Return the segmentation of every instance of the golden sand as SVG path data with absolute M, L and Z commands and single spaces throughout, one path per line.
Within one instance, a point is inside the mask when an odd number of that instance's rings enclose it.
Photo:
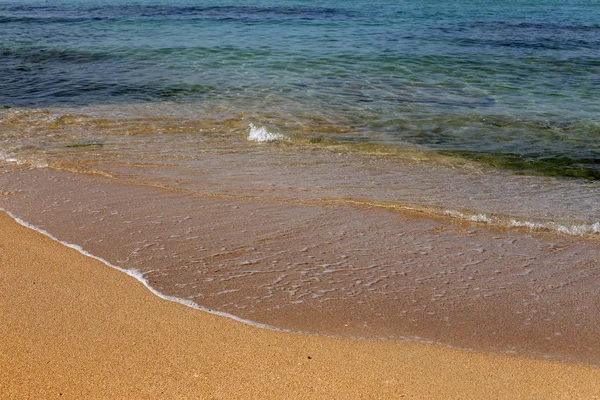
M 132 278 L 16 223 L 6 215 L 0 214 L 0 399 L 37 399 L 60 398 L 84 399 L 234 399 L 325 398 L 353 399 L 367 398 L 450 399 L 600 399 L 600 369 L 554 362 L 482 354 L 425 344 L 354 341 L 285 333 L 261 329 L 160 299 Z

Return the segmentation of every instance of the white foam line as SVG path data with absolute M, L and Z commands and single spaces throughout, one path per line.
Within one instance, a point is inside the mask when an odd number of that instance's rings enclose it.
M 567 226 L 551 221 L 546 222 L 522 221 L 512 218 L 508 222 L 504 221 L 497 217 L 491 216 L 484 214 L 469 215 L 455 210 L 445 210 L 443 213 L 453 218 L 462 219 L 475 222 L 482 222 L 493 226 L 516 227 L 524 227 L 533 230 L 549 230 L 575 236 L 592 235 L 600 234 L 600 222 L 596 222 L 591 224 L 583 224 Z
M 29 223 L 16 216 L 10 212 L 0 207 L 0 211 L 5 213 L 18 223 L 23 226 L 38 232 L 63 245 L 73 249 L 86 256 L 101 262 L 109 267 L 124 273 L 134 278 L 140 282 L 152 293 L 162 299 L 178 303 L 191 308 L 237 321 L 244 324 L 259 328 L 282 332 L 314 336 L 323 336 L 336 339 L 344 338 L 344 336 L 338 335 L 321 335 L 309 332 L 279 328 L 271 325 L 263 324 L 242 318 L 235 315 L 206 308 L 188 300 L 166 295 L 158 291 L 150 285 L 139 270 L 129 270 L 115 265 L 102 258 L 89 253 L 80 246 L 63 241 L 57 238 L 48 232 Z M 380 341 L 405 342 L 438 345 L 446 348 L 470 351 L 475 351 L 467 347 L 461 347 L 449 345 L 439 341 L 423 339 L 417 336 L 411 338 L 402 336 L 394 339 L 384 337 L 372 338 L 361 336 L 350 336 L 345 338 L 354 340 L 373 341 Z M 485 352 L 489 354 L 500 354 L 497 352 Z M 582 364 L 585 365 L 594 365 L 592 364 Z M 554 357 L 549 355 L 546 357 Z
M 42 234 L 63 245 L 77 251 L 83 255 L 93 259 L 99 261 L 109 267 L 124 273 L 134 278 L 140 282 L 153 294 L 165 300 L 170 301 L 184 305 L 188 307 L 216 315 L 232 319 L 239 322 L 255 327 L 283 332 L 296 333 L 305 333 L 303 332 L 298 332 L 252 321 L 224 312 L 213 310 L 199 305 L 189 300 L 167 295 L 160 292 L 151 286 L 139 270 L 131 269 L 127 269 L 117 266 L 102 258 L 90 253 L 78 245 L 63 241 L 57 238 L 50 233 L 25 221 L 1 207 L 0 210 L 8 215 L 19 224 Z

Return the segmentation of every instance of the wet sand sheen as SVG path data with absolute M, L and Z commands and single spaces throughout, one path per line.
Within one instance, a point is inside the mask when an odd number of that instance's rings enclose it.
M 600 371 L 596 368 L 500 356 L 492 356 L 422 344 L 354 341 L 290 334 L 260 329 L 159 299 L 129 277 L 33 231 L 18 225 L 4 214 L 0 214 L 0 239 L 2 278 L 0 297 L 2 316 L 0 351 L 0 391 L 6 399 L 69 398 L 308 398 L 358 398 L 469 399 L 493 398 L 503 399 L 592 398 L 599 395 Z
M 4 207 L 24 219 L 121 267 L 140 270 L 153 287 L 165 294 L 194 301 L 203 306 L 237 315 L 246 319 L 294 331 L 379 339 L 433 341 L 464 348 L 596 364 L 600 358 L 596 281 L 599 271 L 595 262 L 600 256 L 597 241 L 572 236 L 486 228 L 480 226 L 353 206 L 342 203 L 306 204 L 230 196 L 205 195 L 176 187 L 151 187 L 122 179 L 44 170 L 5 173 L 4 189 L 21 188 L 3 199 Z

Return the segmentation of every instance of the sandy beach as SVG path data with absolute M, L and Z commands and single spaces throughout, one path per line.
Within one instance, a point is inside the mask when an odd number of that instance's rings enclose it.
M 93 398 L 153 399 L 256 398 L 376 398 L 451 399 L 592 399 L 600 397 L 600 368 L 456 350 L 430 344 L 354 341 L 285 333 L 257 328 L 161 299 L 130 277 L 18 224 L 5 214 L 0 214 L 0 318 L 0 399 Z
M 255 0 L 251 2 L 130 0 L 0 0 L 0 399 L 401 399 L 600 399 L 600 83 L 600 2 L 547 0 L 543 7 L 525 2 Z

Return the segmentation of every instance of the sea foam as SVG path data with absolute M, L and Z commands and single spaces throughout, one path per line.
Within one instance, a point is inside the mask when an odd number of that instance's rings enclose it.
M 98 261 L 109 267 L 124 273 L 134 278 L 144 285 L 150 292 L 159 297 L 166 300 L 181 304 L 188 307 L 231 319 L 249 325 L 260 328 L 284 332 L 292 332 L 291 330 L 285 329 L 245 319 L 232 314 L 206 308 L 190 300 L 167 295 L 157 290 L 148 283 L 142 272 L 136 269 L 126 269 L 113 264 L 108 261 L 85 250 L 81 246 L 60 240 L 47 231 L 31 224 L 23 220 L 4 208 L 0 208 L 0 211 L 5 213 L 21 225 L 40 233 L 61 244 L 77 251 L 83 255 Z
M 15 158 L 8 154 L 1 151 L 0 152 L 0 161 L 4 161 L 10 163 L 15 163 L 19 165 L 22 164 L 24 164 L 24 162 L 16 158 Z
M 576 224 L 561 223 L 553 221 L 536 221 L 520 220 L 513 218 L 507 220 L 497 216 L 489 216 L 485 214 L 469 214 L 454 210 L 445 210 L 444 214 L 450 217 L 476 222 L 484 223 L 495 226 L 501 226 L 513 228 L 525 228 L 537 231 L 555 231 L 565 234 L 577 236 L 590 235 L 596 235 L 600 234 L 600 222 L 596 222 L 587 224 Z
M 4 162 L 10 164 L 22 165 L 26 165 L 32 168 L 46 168 L 49 166 L 46 162 L 34 159 L 22 159 L 14 157 L 11 155 L 4 152 L 0 151 L 0 162 Z
M 250 131 L 247 139 L 252 141 L 261 142 L 271 142 L 281 140 L 285 140 L 286 136 L 282 134 L 269 132 L 265 127 L 257 127 L 252 123 L 248 126 L 250 126 Z

